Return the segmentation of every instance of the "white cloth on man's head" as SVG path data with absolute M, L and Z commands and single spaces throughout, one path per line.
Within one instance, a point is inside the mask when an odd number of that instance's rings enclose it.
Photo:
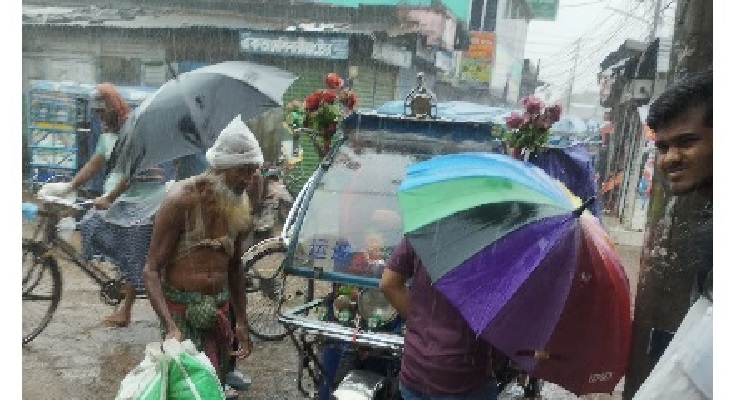
M 206 159 L 209 165 L 214 168 L 229 168 L 242 165 L 253 164 L 261 165 L 264 161 L 262 152 L 258 142 L 254 135 L 245 123 L 241 120 L 241 116 L 237 115 L 221 132 L 212 147 L 207 150 L 206 155 Z

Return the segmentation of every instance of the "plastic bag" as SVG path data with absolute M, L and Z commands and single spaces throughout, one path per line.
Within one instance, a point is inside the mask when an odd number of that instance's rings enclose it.
M 224 393 L 217 375 L 207 356 L 203 352 L 199 352 L 190 340 L 179 342 L 173 338 L 160 342 L 149 343 L 146 347 L 144 360 L 125 376 L 121 385 L 115 400 L 213 400 L 224 399 Z
M 202 352 L 198 352 L 192 341 L 186 340 L 181 343 L 174 339 L 169 339 L 163 342 L 164 355 L 169 359 L 167 390 L 168 400 L 209 400 L 224 399 L 224 393 L 220 382 L 215 370 L 207 356 Z
M 352 370 L 346 375 L 333 393 L 335 400 L 371 400 L 376 398 L 379 391 L 385 383 L 385 377 L 375 372 L 364 370 Z
M 166 378 L 168 370 L 168 361 L 161 349 L 161 343 L 157 342 L 147 344 L 145 352 L 145 359 L 125 376 L 116 397 L 116 400 L 167 400 L 167 382 Z
M 700 297 L 691 307 L 668 346 L 649 376 L 636 393 L 632 400 L 683 399 L 689 400 L 696 399 L 713 399 L 712 374 L 713 365 L 712 314 L 712 302 L 704 297 Z

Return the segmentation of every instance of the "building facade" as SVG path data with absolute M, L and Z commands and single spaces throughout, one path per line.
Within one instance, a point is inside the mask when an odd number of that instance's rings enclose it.
M 601 102 L 602 106 L 609 107 L 613 129 L 605 139 L 606 157 L 603 173 L 604 207 L 620 219 L 620 223 L 627 229 L 641 232 L 645 226 L 653 177 L 655 156 L 654 136 L 646 124 L 649 104 L 664 91 L 666 84 L 666 74 L 669 64 L 669 52 L 672 40 L 659 38 L 648 44 L 630 40 L 622 44 L 618 50 L 612 53 L 601 63 L 602 71 L 599 75 Z
M 470 8 L 469 29 L 472 35 L 472 43 L 481 43 L 480 49 L 490 45 L 492 50 L 490 61 L 485 53 L 464 54 L 461 63 L 462 78 L 476 82 L 480 86 L 486 87 L 492 97 L 497 98 L 503 104 L 513 106 L 517 104 L 524 91 L 524 54 L 528 25 L 532 17 L 527 0 L 472 0 Z

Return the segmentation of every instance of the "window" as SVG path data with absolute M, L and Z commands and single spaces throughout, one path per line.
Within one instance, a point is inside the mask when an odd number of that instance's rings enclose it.
M 495 31 L 496 27 L 497 11 L 499 0 L 472 0 L 471 7 L 471 11 L 469 29 L 473 31 Z

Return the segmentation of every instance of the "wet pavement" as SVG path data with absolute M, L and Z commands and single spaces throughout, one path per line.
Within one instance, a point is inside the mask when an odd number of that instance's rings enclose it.
M 160 340 L 157 318 L 146 299 L 137 300 L 130 326 L 126 328 L 112 328 L 101 325 L 100 320 L 114 310 L 100 301 L 97 286 L 75 266 L 67 262 L 62 262 L 64 288 L 62 300 L 49 326 L 32 342 L 22 348 L 22 387 L 24 399 L 113 399 L 123 377 L 142 360 L 146 343 Z M 297 354 L 289 338 L 278 342 L 266 342 L 256 339 L 253 354 L 239 364 L 238 369 L 252 379 L 252 388 L 241 398 L 246 399 L 305 399 L 297 389 Z M 631 281 L 631 288 L 635 289 L 641 247 L 631 246 L 617 246 Z M 543 399 L 574 399 L 578 397 L 548 382 L 542 389 Z M 517 387 L 509 387 L 500 399 L 522 398 Z M 600 400 L 621 398 L 619 391 L 612 395 L 590 395 L 583 398 Z

